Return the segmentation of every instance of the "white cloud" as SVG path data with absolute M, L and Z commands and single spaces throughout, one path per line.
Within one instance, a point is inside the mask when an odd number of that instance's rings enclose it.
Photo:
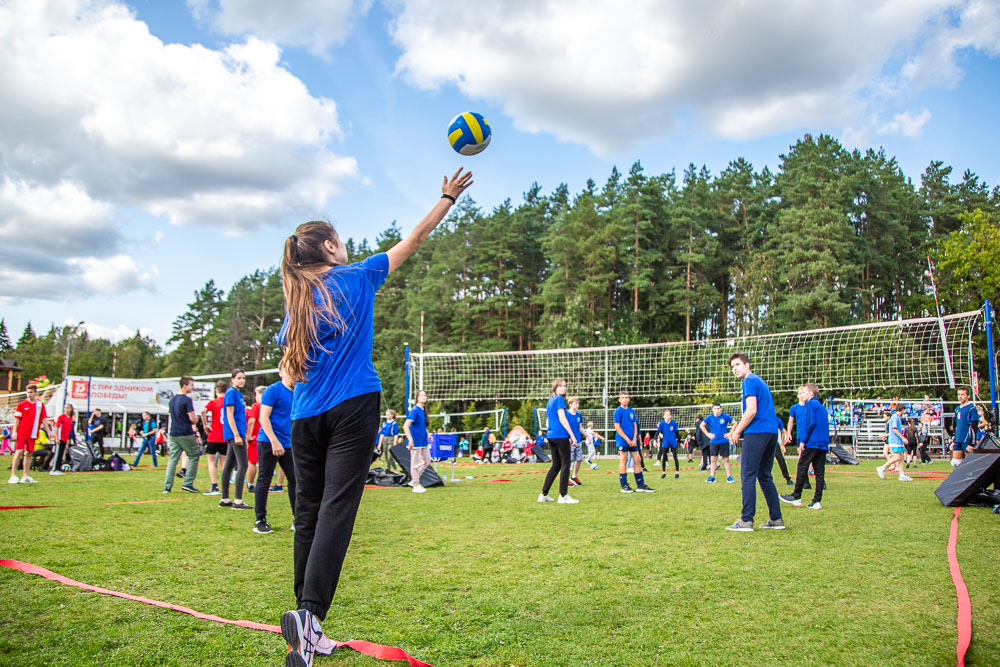
M 881 0 L 846 0 L 830 3 L 804 3 L 797 0 L 777 0 L 765 4 L 731 0 L 703 3 L 622 0 L 507 2 L 499 10 L 495 5 L 451 0 L 398 0 L 399 11 L 389 27 L 393 40 L 402 49 L 396 72 L 418 87 L 431 90 L 453 84 L 470 97 L 498 103 L 522 131 L 551 133 L 564 140 L 582 143 L 603 154 L 631 148 L 650 138 L 678 131 L 687 122 L 698 123 L 723 138 L 744 139 L 789 130 L 852 126 L 892 105 L 903 107 L 918 75 L 925 85 L 940 85 L 952 78 L 957 50 L 968 47 L 995 53 L 1000 35 L 1000 3 L 983 0 Z M 915 128 L 901 117 L 899 132 Z M 913 54 L 913 62 L 904 66 L 906 54 Z
M 900 134 L 907 137 L 916 137 L 920 135 L 923 127 L 931 117 L 931 112 L 925 108 L 919 114 L 915 116 L 908 111 L 896 114 L 891 121 L 884 124 L 880 127 L 880 133 L 885 134 Z
M 119 325 L 111 327 L 92 322 L 85 321 L 83 325 L 90 339 L 101 338 L 109 340 L 113 343 L 116 343 L 126 339 L 131 338 L 136 334 L 137 330 L 124 325 Z M 81 320 L 70 317 L 64 320 L 63 325 L 72 327 Z M 152 335 L 152 331 L 147 328 L 139 328 L 138 331 L 142 336 L 148 336 Z
M 158 244 L 161 242 L 164 237 L 164 233 L 160 230 L 156 230 L 154 234 L 154 242 Z
M 150 272 L 142 270 L 131 256 L 120 254 L 102 259 L 89 257 L 69 259 L 69 264 L 78 271 L 87 294 L 112 294 L 126 291 L 136 288 L 149 288 L 151 284 Z
M 188 5 L 196 19 L 211 23 L 215 29 L 225 34 L 236 35 L 252 35 L 286 45 L 305 46 L 318 55 L 326 51 L 345 37 L 356 19 L 366 14 L 372 5 L 371 0 L 284 0 L 280 2 L 266 0 L 187 0 Z

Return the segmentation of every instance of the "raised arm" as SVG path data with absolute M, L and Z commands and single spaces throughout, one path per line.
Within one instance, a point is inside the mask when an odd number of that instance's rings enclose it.
M 446 215 L 455 201 L 473 182 L 471 172 L 462 173 L 463 169 L 459 168 L 450 180 L 444 176 L 442 188 L 442 197 L 431 210 L 404 239 L 387 251 L 390 273 L 400 266 L 407 258 L 417 250 Z

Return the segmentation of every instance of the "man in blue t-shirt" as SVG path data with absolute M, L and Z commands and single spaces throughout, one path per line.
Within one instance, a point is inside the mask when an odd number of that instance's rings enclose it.
M 749 359 L 745 353 L 738 352 L 730 355 L 729 364 L 735 376 L 741 380 L 743 416 L 740 421 L 727 437 L 734 446 L 744 435 L 741 459 L 741 476 L 742 508 L 740 518 L 725 529 L 740 532 L 752 532 L 754 528 L 753 522 L 756 510 L 756 489 L 758 482 L 765 498 L 770 518 L 760 528 L 781 530 L 785 528 L 781 513 L 781 505 L 771 472 L 779 433 L 782 429 L 776 414 L 772 395 L 766 382 L 751 371 Z
M 637 417 L 635 411 L 630 406 L 630 395 L 623 390 L 618 397 L 619 405 L 614 414 L 615 437 L 620 459 L 619 464 L 619 474 L 622 493 L 644 492 L 651 493 L 655 491 L 644 483 L 641 460 L 638 444 L 639 431 Z M 636 486 L 634 490 L 628 485 L 627 476 L 627 464 L 631 456 Z
M 427 401 L 427 393 L 421 389 L 416 396 L 416 404 L 407 415 L 403 428 L 408 444 L 407 448 L 410 452 L 411 474 L 411 483 L 414 493 L 426 493 L 426 488 L 421 485 L 421 475 L 430 463 L 427 430 L 427 419 L 425 408 Z
M 296 484 L 295 479 L 294 461 L 291 450 L 291 414 L 294 395 L 293 390 L 294 384 L 285 372 L 283 364 L 278 366 L 280 381 L 267 387 L 261 396 L 259 417 L 260 427 L 257 437 L 258 463 L 258 482 L 255 486 L 255 512 L 256 516 L 253 531 L 259 534 L 267 534 L 274 531 L 267 520 L 267 504 L 269 495 L 269 481 L 278 465 L 285 474 L 293 520 L 292 526 L 294 530 Z
M 798 421 L 798 451 L 799 457 L 795 487 L 793 494 L 780 496 L 781 500 L 796 506 L 801 506 L 801 495 L 807 481 L 809 468 L 812 464 L 816 477 L 816 488 L 812 501 L 807 507 L 816 510 L 822 509 L 820 502 L 824 488 L 825 464 L 830 442 L 829 429 L 829 414 L 818 398 L 819 387 L 811 382 L 798 388 L 799 403 L 796 407 L 795 416 Z
M 880 478 L 884 479 L 886 469 L 895 464 L 898 468 L 899 474 L 898 481 L 912 481 L 912 478 L 905 474 L 903 465 L 905 448 L 907 441 L 902 420 L 902 416 L 906 411 L 905 405 L 900 401 L 895 404 L 895 410 L 889 419 L 888 426 L 888 436 L 887 441 L 890 451 L 886 463 L 876 469 Z
M 397 420 L 397 413 L 393 410 L 387 409 L 385 413 L 385 417 L 383 422 L 379 429 L 378 441 L 375 450 L 376 457 L 384 455 L 385 461 L 385 469 L 392 472 L 395 468 L 395 463 L 391 455 L 390 449 L 399 442 L 399 426 Z
M 971 390 L 963 386 L 958 388 L 959 405 L 955 408 L 955 420 L 954 439 L 952 447 L 952 457 L 951 464 L 954 468 L 959 465 L 966 455 L 967 449 L 971 449 L 977 441 L 977 431 L 979 419 L 979 414 L 971 400 Z
M 732 417 L 723 411 L 720 403 L 714 403 L 712 407 L 712 413 L 703 420 L 700 427 L 704 437 L 709 441 L 710 465 L 710 474 L 706 481 L 708 483 L 715 483 L 715 476 L 718 466 L 718 461 L 721 455 L 724 468 L 727 475 L 727 483 L 733 483 L 729 459 L 730 455 L 730 443 L 727 437 L 727 432 L 734 421 Z
M 672 418 L 671 410 L 668 409 L 664 411 L 663 416 L 657 427 L 657 432 L 660 438 L 660 450 L 658 459 L 661 464 L 661 480 L 667 475 L 665 471 L 668 457 L 672 451 L 675 467 L 675 479 L 679 477 L 679 464 L 677 454 L 678 441 L 677 443 L 678 425 Z

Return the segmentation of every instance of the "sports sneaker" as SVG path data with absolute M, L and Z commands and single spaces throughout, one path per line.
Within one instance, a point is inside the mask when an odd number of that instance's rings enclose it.
M 812 489 L 812 485 L 811 484 L 808 480 L 804 483 L 803 488 L 804 489 Z
M 274 532 L 273 529 L 266 520 L 258 520 L 254 522 L 253 532 L 259 534 L 266 534 Z
M 415 493 L 426 493 L 426 488 L 421 485 L 417 484 L 412 487 L 413 488 L 412 492 Z
M 186 473 L 186 469 L 181 468 L 180 471 L 176 473 L 176 477 L 180 478 L 184 477 Z
M 753 532 L 753 521 L 746 522 L 741 519 L 737 519 L 732 525 L 726 527 L 726 531 L 741 532 Z
M 636 491 L 627 485 L 621 487 L 621 493 L 625 493 L 628 494 L 633 493 Z
M 877 467 L 876 471 L 880 479 L 884 479 L 885 477 L 885 468 L 884 466 L 881 466 Z
M 172 492 L 172 490 L 167 488 L 164 488 L 162 491 L 163 494 L 168 494 Z
M 201 493 L 200 489 L 188 486 L 182 486 L 181 489 L 183 491 L 195 494 Z
M 234 501 L 231 506 L 231 509 L 236 510 L 251 510 L 254 508 L 243 501 L 239 500 L 240 501 Z
M 782 519 L 775 520 L 769 519 L 760 527 L 763 529 L 769 529 L 782 530 L 787 529 Z
M 822 509 L 820 502 L 812 502 L 806 507 L 809 509 L 818 510 Z
M 706 483 L 715 483 L 716 481 L 715 477 L 713 476 L 711 476 L 706 479 Z
M 8 484 L 15 484 L 19 483 L 19 479 L 16 475 L 12 475 L 8 480 Z
M 734 483 L 734 479 L 730 476 L 728 476 L 726 482 L 732 484 L 730 483 Z
M 660 478 L 663 479 L 665 479 L 666 475 L 665 471 L 664 473 L 662 473 Z
M 901 481 L 913 481 L 913 478 L 903 473 L 900 473 L 898 480 Z M 22 484 L 23 482 L 25 480 L 22 480 Z
M 787 495 L 779 495 L 779 499 L 783 502 L 790 504 L 799 508 L 802 504 L 801 499 L 791 494 Z
M 578 477 L 573 477 L 575 478 L 572 478 L 574 482 L 575 481 L 576 486 L 582 486 L 582 483 Z
M 318 655 L 331 655 L 335 651 L 337 647 L 336 643 L 321 632 L 320 637 L 317 641 L 315 647 L 315 653 Z
M 794 487 L 795 485 L 794 481 L 790 478 L 786 478 L 786 485 Z
M 679 472 L 675 472 L 674 478 L 677 479 L 679 479 Z
M 567 495 L 558 497 L 557 504 L 578 504 L 580 501 L 571 497 L 568 493 Z
M 218 502 L 219 507 L 229 507 L 233 506 L 233 501 L 230 499 L 222 499 Z
M 255 485 L 253 484 L 247 483 L 247 491 L 251 493 L 255 492 Z
M 556 500 L 544 494 L 540 493 L 538 497 L 538 502 L 553 502 Z
M 655 489 L 653 489 L 647 485 L 643 484 L 644 485 L 636 487 L 636 492 L 653 493 Z
M 568 481 L 568 486 L 574 487 L 579 485 L 578 484 L 575 479 L 576 478 L 570 477 Z
M 59 470 L 53 470 L 48 473 L 48 474 L 54 476 L 60 476 L 66 474 Z
M 293 611 L 288 611 L 282 614 L 280 624 L 282 635 L 286 642 L 288 649 L 285 662 L 286 667 L 311 667 L 318 640 L 322 632 L 317 621 L 312 613 L 307 610 L 300 609 Z
M 29 476 L 24 476 L 20 481 L 21 484 L 34 484 L 38 482 L 32 478 Z
M 212 484 L 209 491 L 205 491 L 203 495 L 210 496 L 221 495 L 217 484 Z
M 277 485 L 273 486 L 268 490 L 271 492 L 282 492 L 284 487 Z

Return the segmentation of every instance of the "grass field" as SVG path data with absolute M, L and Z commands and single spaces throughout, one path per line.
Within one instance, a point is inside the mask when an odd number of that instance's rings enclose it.
M 366 490 L 338 593 L 323 628 L 334 640 L 363 639 L 398 646 L 435 665 L 871 664 L 954 665 L 956 598 L 945 558 L 951 510 L 941 507 L 932 493 L 939 481 L 920 478 L 910 484 L 876 478 L 872 462 L 830 473 L 822 512 L 783 506 L 788 531 L 724 532 L 739 513 L 739 484 L 707 485 L 694 469 L 683 470 L 679 480 L 648 476 L 657 493 L 622 495 L 610 460 L 597 471 L 584 470 L 576 506 L 536 503 L 545 465 L 461 466 L 456 472 L 477 477 L 417 495 L 401 489 Z M 82 582 L 181 605 L 227 618 L 276 623 L 281 612 L 294 606 L 291 582 L 291 515 L 284 495 L 271 495 L 269 510 L 276 532 L 266 537 L 252 533 L 252 513 L 217 508 L 215 499 L 176 492 L 162 496 L 163 469 L 37 477 L 39 485 L 0 485 L 0 505 L 59 505 L 55 508 L 0 511 L 0 557 L 31 562 Z M 0 663 L 7 665 L 283 665 L 284 644 L 278 635 L 210 622 L 150 606 L 79 590 L 4 568 L 0 570 Z M 1000 663 L 999 516 L 969 507 L 960 513 L 959 560 L 974 605 L 970 665 Z M 386 665 L 344 648 L 316 665 Z M 170 503 L 114 504 L 129 501 L 170 499 Z M 950 470 L 937 462 L 924 470 Z M 758 519 L 767 515 L 760 496 Z M 208 486 L 204 468 L 197 483 Z

